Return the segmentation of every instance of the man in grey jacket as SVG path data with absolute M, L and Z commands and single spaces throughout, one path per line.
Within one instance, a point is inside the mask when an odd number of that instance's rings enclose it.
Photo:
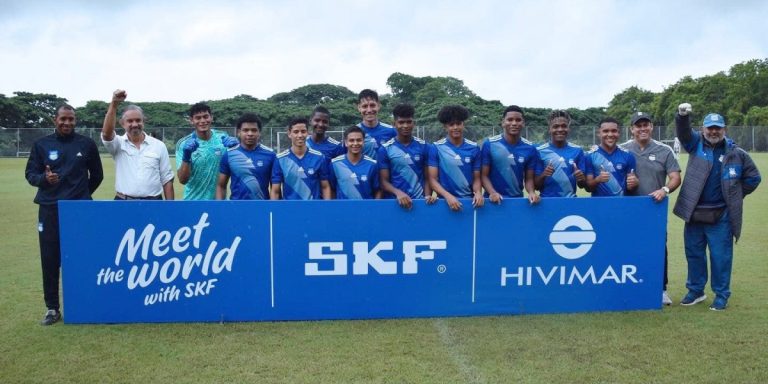
M 761 181 L 759 172 L 749 155 L 726 136 L 726 125 L 722 116 L 713 112 L 706 116 L 700 133 L 691 128 L 690 118 L 691 104 L 685 103 L 679 105 L 676 120 L 676 134 L 689 157 L 685 178 L 673 212 L 685 221 L 684 236 L 685 252 L 688 265 L 687 294 L 680 303 L 685 306 L 697 304 L 707 298 L 704 290 L 707 280 L 707 267 L 706 248 L 709 248 L 711 267 L 711 287 L 716 296 L 709 309 L 718 311 L 726 309 L 730 293 L 730 281 L 733 257 L 734 238 L 738 241 L 741 230 L 744 197 L 755 190 Z

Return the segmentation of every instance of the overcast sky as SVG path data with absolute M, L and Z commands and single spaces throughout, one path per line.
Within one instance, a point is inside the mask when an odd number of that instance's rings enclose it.
M 11 96 L 14 91 L 52 93 L 66 98 L 77 108 L 89 100 L 108 101 L 114 88 L 126 88 L 131 101 L 168 101 L 189 103 L 248 94 L 261 99 L 308 84 L 327 83 L 344 86 L 355 92 L 368 87 L 387 94 L 386 78 L 395 71 L 417 76 L 452 76 L 460 79 L 479 96 L 525 107 L 578 108 L 606 106 L 615 94 L 634 85 L 657 92 L 687 75 L 697 77 L 727 70 L 733 65 L 751 59 L 768 57 L 768 1 L 467 1 L 340 1 L 326 2 L 284 1 L 58 1 L 0 0 L 0 93 Z

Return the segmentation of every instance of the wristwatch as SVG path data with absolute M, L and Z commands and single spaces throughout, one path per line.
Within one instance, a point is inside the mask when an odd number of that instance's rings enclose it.
M 661 189 L 666 193 L 664 194 L 668 194 L 667 195 L 671 193 L 670 189 L 666 186 L 663 186 Z

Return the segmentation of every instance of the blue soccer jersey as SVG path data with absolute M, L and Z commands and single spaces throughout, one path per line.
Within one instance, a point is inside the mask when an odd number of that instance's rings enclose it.
M 372 158 L 373 159 L 377 159 L 378 149 L 379 147 L 397 135 L 397 131 L 390 125 L 380 122 L 378 122 L 377 126 L 372 128 L 366 126 L 362 123 L 358 123 L 358 127 L 362 128 L 365 134 L 364 143 L 363 154 Z
M 336 188 L 336 199 L 373 199 L 375 193 L 379 188 L 379 179 L 377 161 L 369 157 L 365 156 L 356 164 L 351 164 L 346 154 L 333 159 L 331 163 L 331 179 L 333 184 Z
M 482 166 L 490 166 L 489 178 L 494 189 L 504 197 L 522 197 L 524 188 L 524 178 L 527 170 L 534 170 L 539 159 L 537 150 L 529 141 L 522 138 L 514 145 L 509 144 L 502 135 L 497 135 L 487 139 L 484 143 L 482 149 Z
M 321 189 L 321 180 L 329 180 L 327 160 L 322 153 L 308 148 L 303 157 L 299 158 L 289 149 L 278 154 L 272 169 L 272 184 L 282 183 L 283 199 L 290 200 L 305 200 L 318 199 L 322 198 Z
M 311 136 L 306 138 L 306 145 L 310 148 L 320 152 L 330 161 L 332 159 L 345 153 L 346 153 L 345 147 L 337 140 L 331 137 L 326 137 L 323 141 L 316 143 L 313 140 Z
M 541 175 L 546 167 L 550 164 L 553 166 L 554 170 L 553 174 L 545 179 L 540 195 L 542 197 L 576 197 L 577 183 L 574 174 L 574 164 L 584 173 L 586 168 L 584 150 L 580 147 L 567 142 L 564 147 L 560 148 L 551 143 L 546 143 L 537 147 L 540 159 L 536 167 L 535 172 L 536 176 Z
M 221 160 L 219 172 L 230 177 L 231 200 L 269 200 L 269 195 L 268 188 L 274 161 L 276 156 L 273 150 L 261 144 L 252 150 L 248 150 L 240 146 L 228 150 L 223 156 Z
M 428 156 L 428 146 L 425 141 L 419 138 L 413 137 L 413 140 L 407 145 L 398 142 L 396 138 L 391 139 L 382 145 L 378 151 L 378 160 L 379 169 L 385 169 L 389 170 L 390 178 L 390 183 L 396 188 L 402 191 L 413 199 L 420 199 L 424 198 L 424 169 Z M 393 194 L 387 193 L 386 197 L 391 198 Z
M 442 187 L 448 192 L 456 197 L 463 198 L 469 198 L 473 197 L 473 192 L 472 188 L 473 180 L 473 172 L 481 170 L 480 149 L 475 142 L 465 139 L 460 146 L 454 146 L 451 142 L 444 138 L 429 146 L 428 166 L 433 167 L 438 169 L 438 179 Z
M 610 154 L 606 152 L 603 148 L 598 146 L 597 148 L 587 153 L 586 168 L 586 175 L 591 175 L 595 178 L 599 176 L 602 170 L 609 172 L 610 176 L 609 180 L 604 183 L 598 183 L 596 188 L 592 193 L 592 197 L 603 196 L 623 196 L 626 189 L 626 176 L 636 168 L 636 161 L 633 154 L 618 147 Z

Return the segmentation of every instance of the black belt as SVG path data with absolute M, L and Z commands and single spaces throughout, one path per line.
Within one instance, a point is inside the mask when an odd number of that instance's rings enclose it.
M 115 196 L 115 200 L 162 200 L 162 195 L 151 196 L 141 197 L 132 196 L 123 194 L 124 193 L 117 192 Z

